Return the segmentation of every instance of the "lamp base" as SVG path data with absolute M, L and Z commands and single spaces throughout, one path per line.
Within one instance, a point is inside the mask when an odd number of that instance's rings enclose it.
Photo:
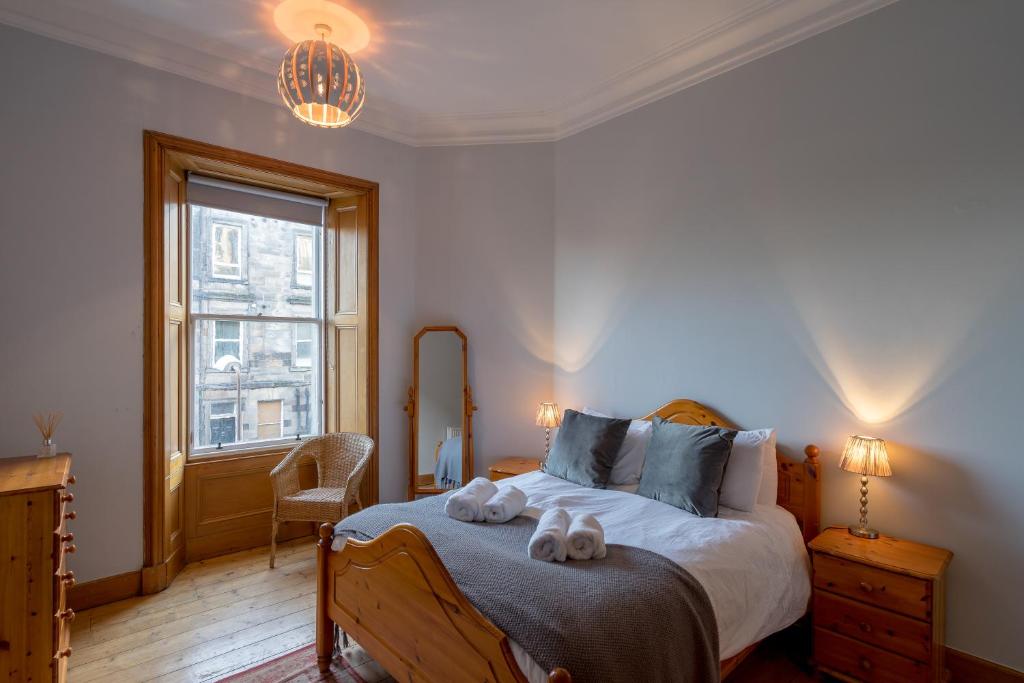
M 871 539 L 879 539 L 879 532 L 875 529 L 864 527 L 850 525 L 848 528 L 850 534 L 860 538 Z

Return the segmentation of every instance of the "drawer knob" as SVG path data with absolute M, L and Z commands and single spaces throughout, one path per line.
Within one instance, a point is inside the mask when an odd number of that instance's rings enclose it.
M 74 501 L 74 494 L 69 492 L 61 495 L 60 499 L 64 502 L 70 502 Z
M 873 629 L 871 625 L 865 622 L 859 623 L 859 628 L 862 632 L 867 633 L 871 633 Z
M 861 657 L 860 660 L 860 667 L 866 671 L 871 670 L 872 666 L 871 662 L 867 658 Z
M 67 482 L 69 485 L 73 485 L 77 483 L 77 480 L 74 474 L 68 476 Z
M 59 650 L 56 655 L 57 658 L 70 657 L 72 653 L 72 647 L 68 647 L 63 650 Z
M 70 621 L 74 620 L 75 614 L 74 610 L 70 608 L 58 613 L 58 617 L 63 620 Z
M 60 576 L 60 580 L 69 587 L 75 586 L 76 580 L 73 571 L 68 571 Z
M 61 542 L 65 542 L 69 543 L 74 541 L 74 534 L 70 532 L 60 537 Z
M 64 550 L 68 553 L 75 553 L 77 549 L 75 545 L 73 543 L 65 546 Z
M 77 519 L 77 515 L 76 511 L 70 511 L 64 514 L 64 518 L 68 520 L 73 520 Z
M 872 585 L 868 583 L 864 582 L 860 582 L 859 586 L 862 591 L 869 593 L 871 593 L 874 589 Z

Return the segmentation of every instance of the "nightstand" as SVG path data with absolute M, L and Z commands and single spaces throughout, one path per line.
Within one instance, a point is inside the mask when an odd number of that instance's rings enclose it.
M 540 460 L 531 458 L 512 457 L 505 458 L 494 463 L 489 467 L 489 476 L 491 481 L 496 481 L 533 471 L 540 470 Z
M 855 537 L 844 528 L 828 528 L 810 543 L 813 567 L 813 615 L 814 663 L 820 671 L 847 680 L 875 683 L 919 683 L 944 681 L 945 571 L 953 555 L 947 550 L 885 536 L 872 540 Z

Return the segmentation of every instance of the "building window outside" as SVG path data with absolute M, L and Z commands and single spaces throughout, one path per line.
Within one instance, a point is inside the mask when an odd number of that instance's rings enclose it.
M 310 288 L 312 284 L 314 264 L 313 243 L 313 239 L 311 235 L 301 235 L 296 235 L 294 243 L 295 259 L 295 283 L 297 287 Z
M 219 401 L 210 403 L 209 415 L 210 442 L 216 445 L 227 444 L 235 442 L 236 438 L 237 418 L 236 405 L 235 401 Z
M 292 364 L 294 368 L 308 368 L 312 367 L 313 361 L 313 354 L 314 340 L 316 329 L 314 325 L 300 325 L 295 326 L 295 341 Z
M 214 321 L 213 366 L 218 366 L 221 362 L 232 358 L 240 363 L 242 359 L 242 323 L 238 321 L 230 321 L 219 320 Z
M 213 274 L 216 277 L 240 280 L 242 276 L 241 261 L 241 226 L 232 224 L 214 223 L 211 230 L 212 246 L 211 250 Z
M 191 234 L 189 315 L 192 416 L 207 416 L 207 424 L 192 425 L 192 457 L 222 452 L 218 444 L 233 444 L 236 449 L 252 448 L 289 438 L 323 433 L 323 272 L 322 253 L 323 227 L 194 204 L 189 208 Z M 298 294 L 291 286 L 304 282 L 309 290 Z M 201 267 L 212 262 L 213 270 Z
M 260 439 L 280 439 L 283 435 L 282 408 L 283 401 L 279 399 L 277 400 L 269 400 L 259 401 L 257 413 L 258 417 L 257 430 L 257 437 Z

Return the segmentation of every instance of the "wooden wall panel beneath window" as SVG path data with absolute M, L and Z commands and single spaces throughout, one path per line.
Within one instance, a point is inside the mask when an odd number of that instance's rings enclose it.
M 185 516 L 187 561 L 191 562 L 235 551 L 269 544 L 270 539 L 273 496 L 269 473 L 283 457 L 283 452 L 228 459 L 190 462 L 185 467 L 186 512 Z M 280 525 L 279 541 L 315 534 L 315 525 L 311 523 L 288 523 Z M 300 467 L 300 485 L 304 488 L 316 487 L 316 466 L 312 461 Z

